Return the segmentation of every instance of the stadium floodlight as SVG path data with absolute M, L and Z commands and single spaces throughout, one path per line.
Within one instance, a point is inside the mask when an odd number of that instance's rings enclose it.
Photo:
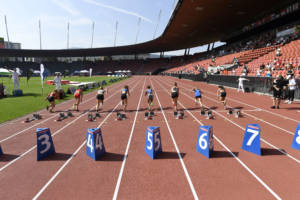
M 114 46 L 116 46 L 117 35 L 118 27 L 118 21 L 116 21 L 115 32 Z
M 92 30 L 91 43 L 91 48 L 93 48 L 93 44 L 94 34 L 94 30 L 95 22 L 93 22 L 92 25 Z
M 7 21 L 6 15 L 4 15 L 4 18 L 6 27 L 6 31 L 8 44 L 8 48 L 10 48 L 10 43 L 8 30 Z
M 67 26 L 67 49 L 69 49 L 69 29 L 70 23 L 68 21 Z
M 141 17 L 139 17 L 137 27 L 137 32 L 136 36 L 135 45 L 137 43 L 140 30 Z
M 161 8 L 158 16 L 158 19 L 155 29 L 154 33 L 153 38 L 154 39 L 159 25 L 162 12 Z
M 41 32 L 41 23 L 40 18 L 38 22 L 39 28 L 39 35 L 40 45 L 40 49 L 42 49 L 42 45 Z

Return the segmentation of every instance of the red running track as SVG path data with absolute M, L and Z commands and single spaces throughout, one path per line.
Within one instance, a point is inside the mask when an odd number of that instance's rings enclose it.
M 45 114 L 45 120 L 23 125 L 20 118 L 0 126 L 0 140 L 5 155 L 0 156 L 0 193 L 1 199 L 153 199 L 300 199 L 300 193 L 298 189 L 300 183 L 299 165 L 300 161 L 300 151 L 290 148 L 297 122 L 296 104 L 284 105 L 278 110 L 273 110 L 269 108 L 271 101 L 270 97 L 238 93 L 232 89 L 227 89 L 229 106 L 242 108 L 243 117 L 238 119 L 226 114 L 222 106 L 216 99 L 216 86 L 203 83 L 180 80 L 168 77 L 154 77 L 137 76 L 123 82 L 110 86 L 101 115 L 97 122 L 85 122 L 87 113 L 75 113 L 75 117 L 71 118 L 59 123 L 53 121 L 55 116 Z M 36 162 L 36 143 L 35 128 L 50 127 L 57 154 L 42 161 Z M 97 161 L 93 161 L 86 154 L 85 134 L 87 128 L 94 128 L 99 126 L 102 130 L 103 140 L 107 153 Z M 262 130 L 261 141 L 263 156 L 254 155 L 241 149 L 244 129 L 248 123 L 259 123 Z M 209 159 L 196 152 L 196 147 L 199 125 L 213 125 L 214 135 L 214 150 L 213 157 Z M 144 152 L 146 131 L 147 126 L 160 126 L 163 153 L 153 160 Z M 130 86 L 131 92 L 126 121 L 116 121 L 116 111 L 120 109 L 120 89 L 126 83 Z M 185 117 L 182 121 L 174 119 L 172 105 L 169 92 L 173 82 L 177 80 L 180 90 L 179 107 L 185 110 Z M 200 113 L 200 109 L 194 105 L 192 87 L 199 87 L 203 92 L 204 105 L 213 109 L 215 120 L 206 120 Z M 144 120 L 144 112 L 148 106 L 144 94 L 147 85 L 152 85 L 156 93 L 154 101 L 155 113 L 154 120 Z M 85 103 L 81 105 L 81 110 L 93 110 L 95 105 L 95 91 L 85 96 Z M 72 106 L 72 100 L 58 106 L 58 108 L 64 110 Z

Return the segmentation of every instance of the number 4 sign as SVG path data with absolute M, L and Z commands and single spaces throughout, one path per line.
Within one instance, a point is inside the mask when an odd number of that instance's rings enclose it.
M 102 136 L 101 130 L 100 128 L 96 128 L 94 129 L 87 129 L 86 138 L 87 143 L 86 148 L 86 154 L 92 158 L 92 159 L 96 160 L 100 157 L 106 152 L 105 149 Z
M 55 150 L 53 142 L 51 135 L 50 129 L 48 128 L 38 128 L 36 129 L 37 141 L 37 159 L 38 161 L 43 159 L 53 154 L 55 154 Z
M 293 139 L 292 148 L 299 150 L 300 150 L 300 124 L 297 124 L 297 128 Z
M 197 143 L 196 149 L 197 151 L 198 152 L 202 154 L 208 158 L 210 158 L 213 151 L 213 133 L 212 126 L 200 126 L 199 131 Z
M 242 147 L 242 149 L 253 153 L 259 155 L 261 155 L 260 137 L 260 126 L 257 124 L 248 124 L 246 128 L 243 142 Z
M 160 128 L 158 127 L 147 127 L 146 135 L 145 146 L 145 152 L 153 159 L 161 152 L 162 152 L 161 138 L 160 135 Z

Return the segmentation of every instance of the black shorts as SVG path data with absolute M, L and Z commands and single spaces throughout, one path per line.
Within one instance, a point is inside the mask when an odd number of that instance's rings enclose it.
M 195 96 L 196 100 L 197 99 L 201 98 L 200 99 L 203 97 L 201 95 L 199 96 Z
M 149 95 L 148 98 L 149 101 L 153 101 L 153 95 Z
M 126 94 L 122 94 L 121 96 L 121 100 L 127 99 L 127 95 Z
M 277 99 L 281 98 L 282 92 L 281 90 L 278 91 L 274 89 L 273 92 L 273 97 L 275 98 L 279 98 Z
M 50 103 L 55 101 L 54 97 L 52 96 L 50 96 L 47 98 Z
M 222 92 L 220 95 L 220 97 L 226 97 L 226 92 Z
M 99 100 L 104 100 L 104 95 L 102 94 L 97 94 L 96 98 Z
M 178 96 L 179 96 L 177 92 L 174 92 L 171 94 L 171 98 L 174 99 L 174 98 L 178 98 Z

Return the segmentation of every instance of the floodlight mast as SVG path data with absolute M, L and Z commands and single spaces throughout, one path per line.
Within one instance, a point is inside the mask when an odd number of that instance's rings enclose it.
M 8 48 L 10 48 L 10 43 L 8 30 L 7 19 L 5 14 L 4 17 L 6 27 L 6 31 L 8 44 Z
M 91 48 L 93 48 L 94 32 L 95 22 L 93 22 L 92 25 L 92 29 L 91 42 Z

